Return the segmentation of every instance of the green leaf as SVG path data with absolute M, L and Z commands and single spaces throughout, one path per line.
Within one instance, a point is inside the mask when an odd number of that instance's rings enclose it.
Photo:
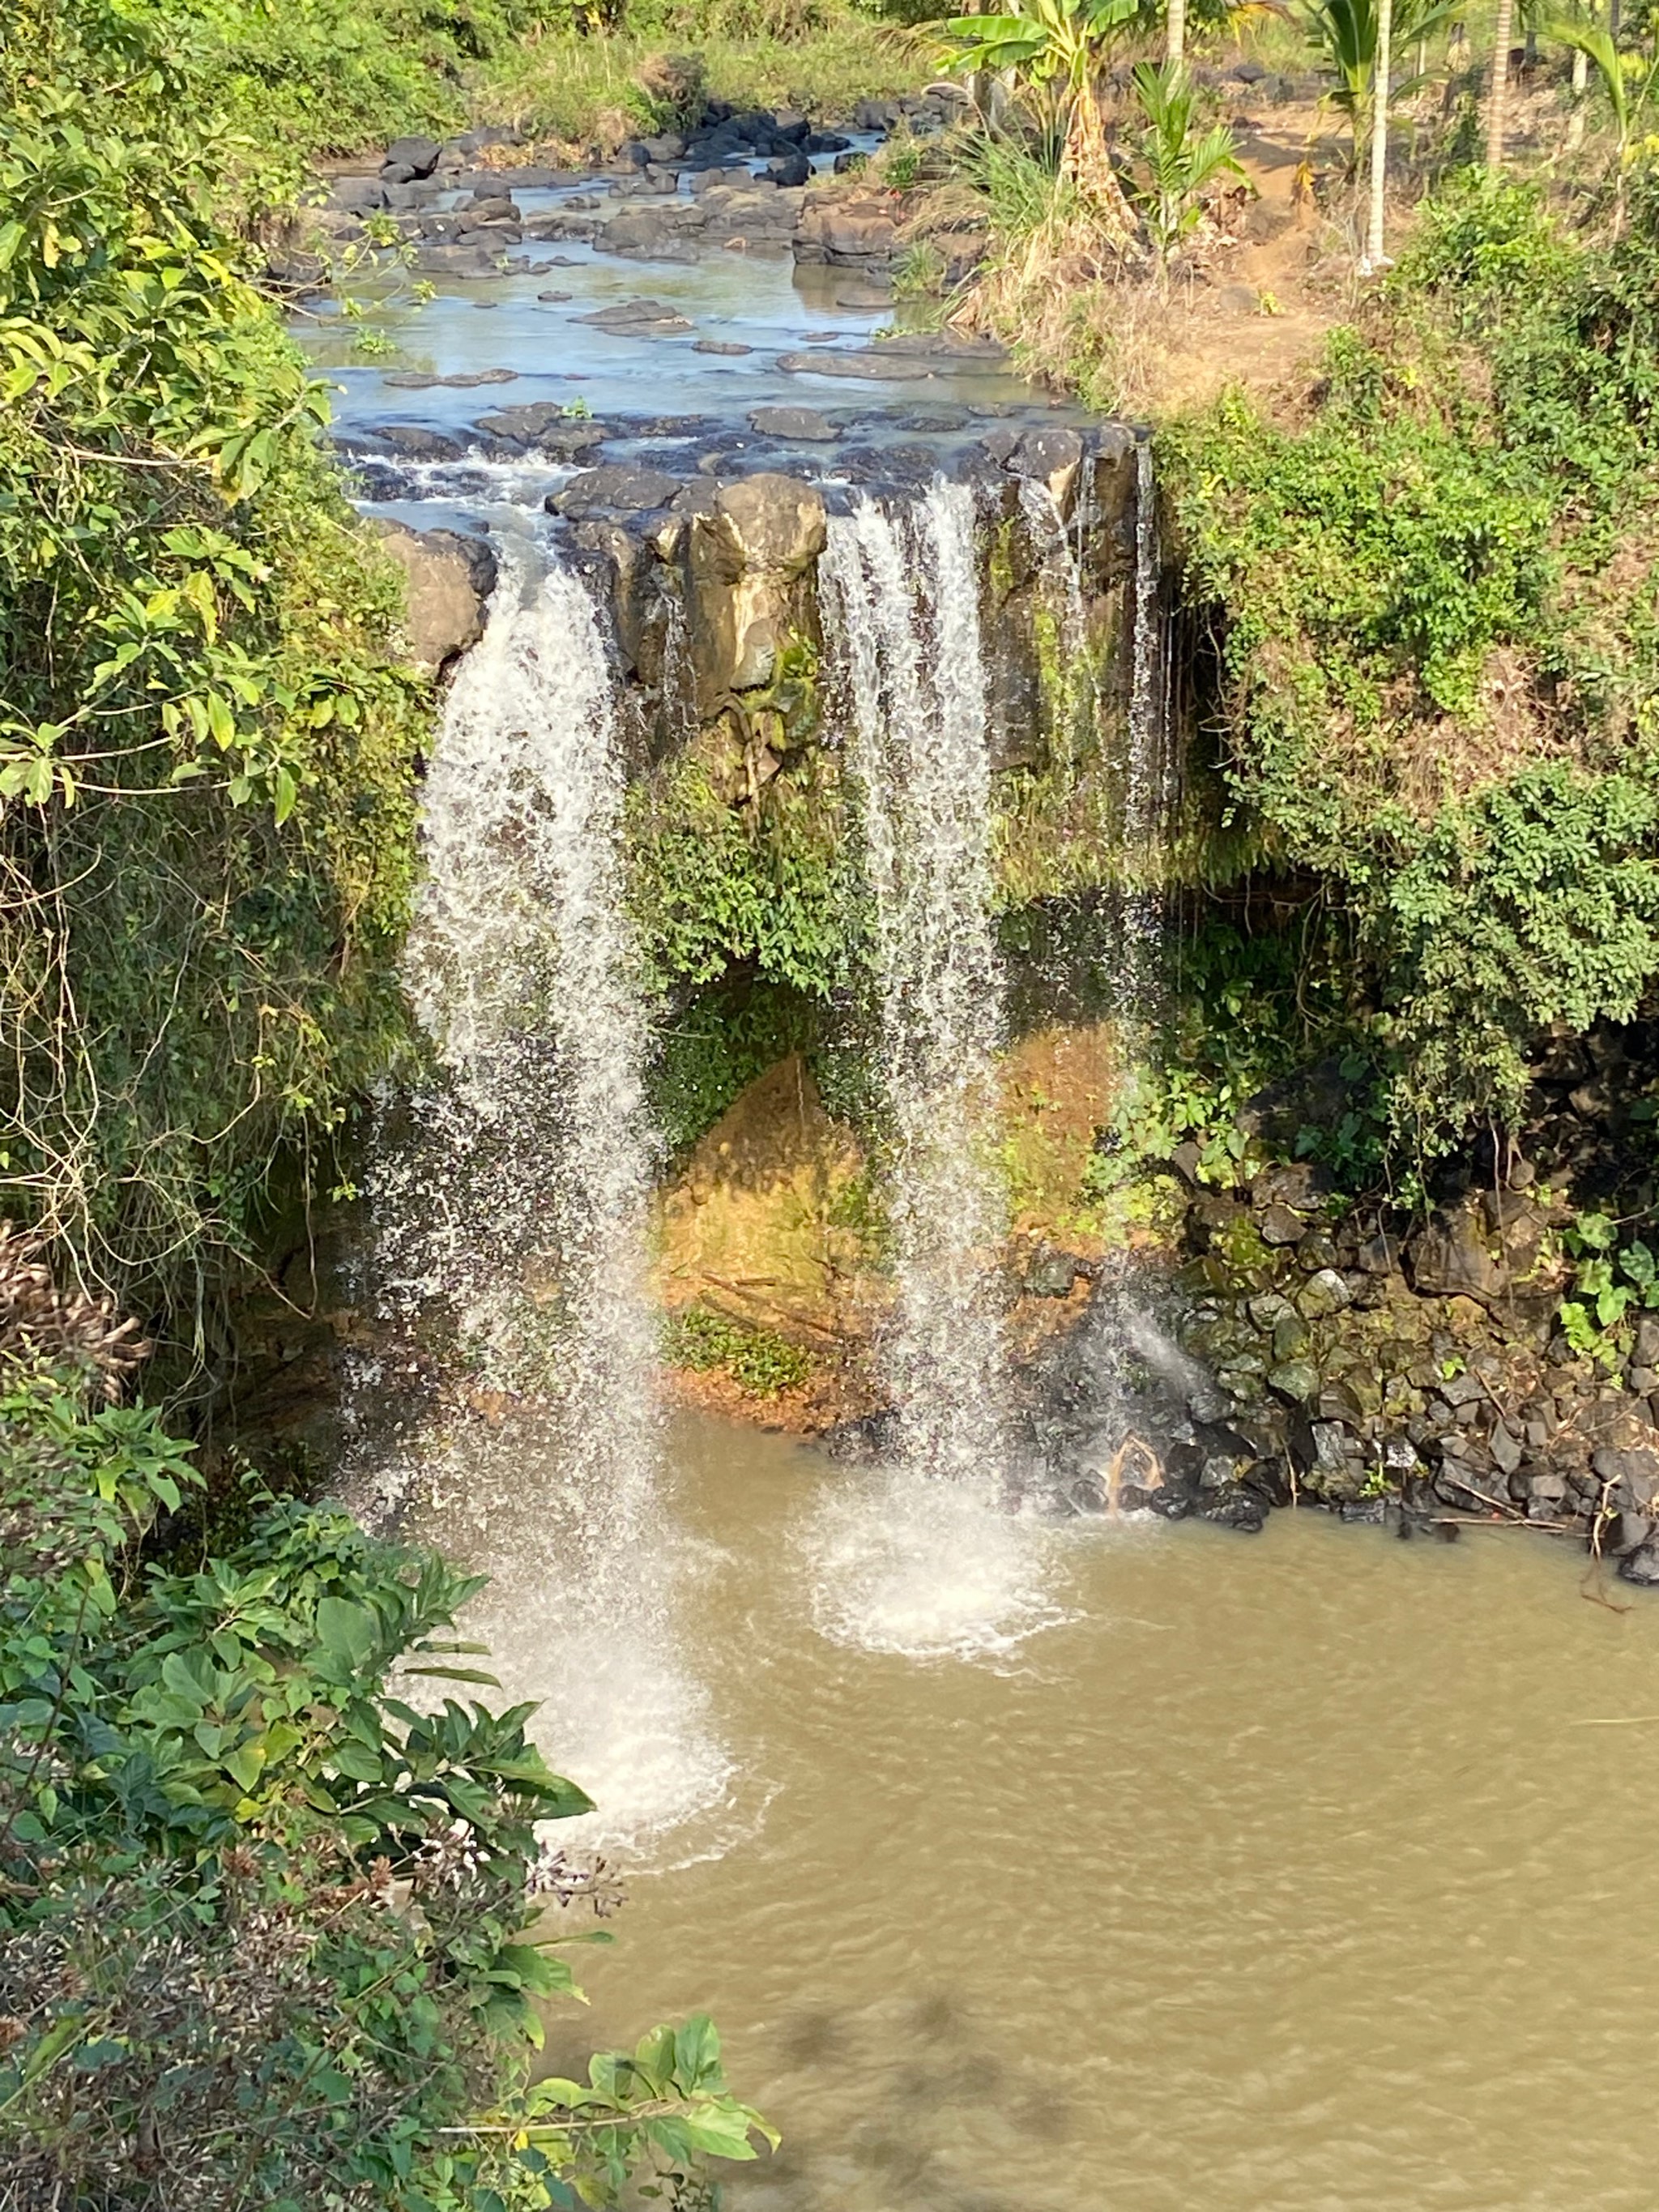
M 374 1613 L 366 1607 L 331 1595 L 322 1598 L 318 1604 L 316 1620 L 318 1637 L 326 1650 L 357 1670 L 366 1665 L 376 1646 L 377 1631 Z

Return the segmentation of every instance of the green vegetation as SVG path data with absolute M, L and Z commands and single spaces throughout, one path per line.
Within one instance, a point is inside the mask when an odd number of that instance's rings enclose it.
M 1600 1015 L 1628 1018 L 1659 962 L 1659 784 L 1655 783 L 1659 629 L 1651 549 L 1656 541 L 1654 185 L 1644 183 L 1627 237 L 1602 246 L 1568 237 L 1530 190 L 1475 184 L 1425 209 L 1409 257 L 1360 325 L 1333 332 L 1304 425 L 1286 431 L 1237 398 L 1165 434 L 1166 482 L 1194 594 L 1212 605 L 1224 635 L 1224 786 L 1254 823 L 1261 861 L 1314 872 L 1351 907 L 1389 1067 L 1395 1132 L 1429 1147 L 1480 1118 L 1512 1121 L 1522 1103 L 1528 1039 L 1557 1020 L 1581 1030 Z
M 1572 1349 L 1613 1367 L 1624 1348 L 1614 1335 L 1629 1312 L 1659 1309 L 1659 1262 L 1649 1243 L 1639 1237 L 1621 1240 L 1619 1224 L 1602 1212 L 1589 1211 L 1580 1213 L 1565 1236 L 1565 1249 L 1575 1262 L 1570 1297 L 1563 1300 L 1559 1312 L 1563 1331 Z
M 1306 0 L 1298 20 L 1334 82 L 1326 98 L 1346 118 L 1351 131 L 1352 163 L 1357 171 L 1370 126 L 1377 62 L 1380 12 L 1376 0 Z M 1396 53 L 1413 42 L 1422 42 L 1441 27 L 1450 11 L 1440 0 L 1392 0 L 1391 28 Z M 1393 77 L 1389 98 L 1397 101 L 1415 89 L 1415 79 Z
M 605 36 L 588 34 L 599 9 L 574 6 L 547 12 L 555 29 L 505 51 L 476 76 L 472 94 L 479 112 L 571 143 L 617 143 L 634 131 L 672 129 L 695 119 L 704 99 L 724 100 L 740 109 L 793 107 L 826 119 L 845 119 L 860 100 L 912 91 L 927 73 L 926 50 L 905 35 L 904 22 L 927 10 L 861 0 L 629 0 L 605 9 Z M 695 70 L 675 66 L 689 48 L 695 53 Z
M 526 2081 L 543 2000 L 577 1993 L 563 1947 L 606 1935 L 538 1932 L 543 1904 L 608 1903 L 602 1881 L 537 1840 L 537 1825 L 587 1810 L 588 1799 L 549 1771 L 524 1733 L 531 1709 L 418 1703 L 426 1684 L 489 1684 L 451 1628 L 476 1584 L 432 1556 L 375 1541 L 337 1511 L 265 1499 L 245 1540 L 224 1555 L 145 1565 L 139 1545 L 197 1478 L 151 1410 L 105 1403 L 136 1361 L 129 1335 L 87 1300 L 64 1297 L 16 1238 L 0 1245 L 0 2090 L 9 2183 L 30 2203 L 149 2203 L 163 2173 L 168 2204 L 235 2212 L 376 2206 L 392 2212 L 519 2212 L 616 2202 L 630 2173 L 673 2202 L 707 2203 L 700 2156 L 749 2157 L 754 2117 L 729 2096 L 708 2021 L 655 2031 L 632 2056 L 596 2058 L 587 2083 Z
M 705 1306 L 693 1305 L 671 1316 L 665 1329 L 665 1356 L 670 1364 L 692 1371 L 724 1370 L 747 1395 L 765 1400 L 800 1386 L 811 1378 L 815 1364 L 811 1354 L 775 1332 L 733 1320 Z
M 276 202 L 300 184 L 304 158 L 319 153 L 351 153 L 416 130 L 459 130 L 467 118 L 466 82 L 481 67 L 508 55 L 522 38 L 570 19 L 569 0 L 283 0 L 280 6 L 257 0 L 160 0 L 153 12 L 190 70 L 201 109 L 220 111 L 243 142 L 242 161 L 251 161 L 263 195 Z
M 0 995 L 12 1080 L 0 1151 L 14 1205 L 72 1248 L 88 1275 L 122 1291 L 182 1295 L 224 1255 L 246 1250 L 280 1164 L 324 1140 L 398 1048 L 404 1020 L 392 973 L 411 868 L 413 765 L 428 713 L 424 689 L 396 663 L 397 587 L 355 526 L 319 439 L 320 400 L 210 209 L 226 186 L 223 144 L 205 132 L 198 88 L 165 58 L 154 32 L 100 0 L 28 0 L 0 46 L 0 101 L 8 117 L 0 181 Z
M 1132 73 L 1135 96 L 1146 121 L 1138 148 L 1145 179 L 1139 191 L 1152 243 L 1161 267 L 1166 267 L 1174 252 L 1197 228 L 1205 212 L 1203 194 L 1220 176 L 1242 176 L 1231 131 L 1220 125 L 1200 130 L 1196 88 L 1183 65 L 1141 62 Z
M 539 1922 L 547 1906 L 607 1903 L 602 1881 L 538 1842 L 537 1826 L 587 1808 L 581 1790 L 550 1773 L 525 1733 L 531 1710 L 428 1700 L 434 1685 L 489 1683 L 452 1624 L 477 1585 L 434 1557 L 371 1540 L 343 1515 L 248 1487 L 232 1514 L 204 1514 L 189 1451 L 152 1408 L 117 1403 L 139 1353 L 109 1314 L 133 1300 L 186 1351 L 287 1194 L 308 1195 L 343 1121 L 405 1049 L 405 1013 L 394 973 L 412 878 L 414 793 L 432 698 L 399 658 L 399 583 L 344 501 L 323 437 L 325 407 L 255 283 L 252 246 L 316 150 L 461 119 L 460 73 L 542 15 L 506 4 L 124 6 L 119 0 L 21 0 L 0 28 L 0 1011 L 8 1051 L 0 1174 L 39 1242 L 0 1235 L 0 2087 L 7 2191 L 35 2203 L 211 2205 L 216 2212 L 532 2212 L 646 2196 L 707 2207 L 706 2157 L 748 2158 L 756 2120 L 726 2090 L 714 2030 L 701 2017 L 592 2062 L 586 2081 L 527 2080 L 543 2005 L 576 1986 Z M 112 1296 L 59 1296 L 39 1254 L 49 1249 L 70 1277 Z

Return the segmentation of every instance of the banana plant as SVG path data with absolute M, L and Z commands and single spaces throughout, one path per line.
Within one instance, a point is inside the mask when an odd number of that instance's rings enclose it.
M 1091 204 L 1109 234 L 1124 245 L 1133 236 L 1134 222 L 1112 162 L 1095 83 L 1109 44 L 1138 20 L 1140 0 L 1017 0 L 1009 13 L 959 15 L 945 24 L 946 66 L 970 72 L 1012 75 L 1056 98 L 1065 120 L 1060 173 Z
M 1166 61 L 1161 65 L 1147 61 L 1137 64 L 1133 72 L 1133 92 L 1147 125 L 1139 145 L 1144 178 L 1138 193 L 1161 269 L 1200 221 L 1202 213 L 1201 193 L 1219 174 L 1243 175 L 1231 131 L 1220 125 L 1201 133 L 1195 130 L 1196 89 L 1182 64 Z
M 1562 16 L 1550 24 L 1548 34 L 1585 58 L 1594 67 L 1608 105 L 1614 129 L 1616 148 L 1615 200 L 1618 224 L 1622 228 L 1626 174 L 1653 131 L 1659 100 L 1659 11 L 1656 8 L 1646 19 L 1646 52 L 1620 48 L 1610 29 L 1585 15 Z
M 1348 117 L 1352 136 L 1351 166 L 1356 170 L 1373 100 L 1380 26 L 1379 0 L 1304 0 L 1297 20 L 1336 81 L 1324 99 Z M 1393 0 L 1392 41 L 1398 49 L 1422 42 L 1454 13 L 1455 0 Z M 1421 81 L 1419 74 L 1390 88 L 1390 98 L 1397 97 Z

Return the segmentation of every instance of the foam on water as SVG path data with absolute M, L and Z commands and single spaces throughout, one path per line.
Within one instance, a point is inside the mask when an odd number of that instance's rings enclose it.
M 830 1643 L 917 1660 L 966 1659 L 994 1667 L 1014 1655 L 1030 1638 L 1071 1617 L 1051 1595 L 1054 1546 L 1052 1533 L 1024 1516 L 995 1510 L 982 1492 L 969 1485 L 917 1482 L 900 1470 L 887 1469 L 824 1485 L 797 1531 L 797 1545 L 816 1628 Z

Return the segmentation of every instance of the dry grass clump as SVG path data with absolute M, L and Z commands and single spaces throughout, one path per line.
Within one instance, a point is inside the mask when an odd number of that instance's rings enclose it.
M 8 1222 L 0 1221 L 0 1361 L 17 1365 L 72 1370 L 87 1376 L 106 1400 L 115 1401 L 130 1376 L 152 1350 L 132 1319 L 117 1320 L 112 1299 L 59 1290 L 42 1255 L 42 1243 Z

